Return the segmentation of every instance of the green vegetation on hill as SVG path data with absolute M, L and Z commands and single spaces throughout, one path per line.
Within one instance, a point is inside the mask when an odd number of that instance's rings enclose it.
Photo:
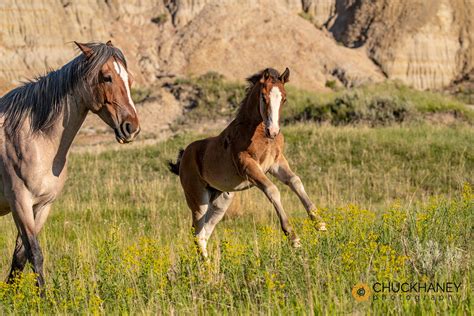
M 468 108 L 465 104 L 450 97 L 439 93 L 418 91 L 397 82 L 376 83 L 351 89 L 336 90 L 332 92 L 318 93 L 301 90 L 289 85 L 287 89 L 288 100 L 283 109 L 283 118 L 284 122 L 304 121 L 327 122 L 334 125 L 363 124 L 372 126 L 385 125 L 395 123 L 421 121 L 432 118 L 433 115 L 444 114 L 452 116 L 454 120 L 474 123 L 474 111 Z M 245 85 L 226 81 L 223 76 L 215 73 L 209 73 L 199 77 L 176 80 L 175 85 L 180 86 L 186 86 L 194 91 L 193 98 L 193 107 L 187 116 L 192 120 L 206 120 L 220 118 L 229 118 L 234 114 L 245 94 Z
M 310 196 L 321 208 L 329 230 L 326 234 L 315 231 L 297 197 L 285 186 L 275 181 L 281 191 L 282 201 L 304 246 L 297 250 L 291 248 L 281 232 L 275 212 L 262 193 L 255 189 L 238 193 L 236 198 L 243 215 L 225 220 L 218 226 L 209 244 L 210 262 L 203 263 L 195 251 L 191 230 L 191 215 L 186 205 L 178 178 L 168 172 L 165 161 L 176 156 L 178 149 L 203 135 L 184 134 L 153 146 L 106 151 L 99 154 L 76 154 L 71 156 L 68 181 L 64 193 L 55 204 L 40 239 L 45 255 L 47 290 L 45 300 L 38 297 L 31 272 L 11 286 L 0 282 L 0 314 L 220 314 L 224 313 L 241 314 L 471 314 L 473 297 L 472 284 L 472 246 L 474 155 L 472 144 L 474 132 L 471 126 L 461 124 L 455 127 L 423 125 L 383 127 L 323 126 L 307 123 L 284 127 L 289 161 L 302 179 Z M 449 298 L 424 294 L 418 302 L 401 297 L 357 303 L 351 295 L 351 288 L 358 283 L 391 282 L 461 282 L 460 290 Z M 5 276 L 9 265 L 17 232 L 9 215 L 0 219 L 0 266 Z

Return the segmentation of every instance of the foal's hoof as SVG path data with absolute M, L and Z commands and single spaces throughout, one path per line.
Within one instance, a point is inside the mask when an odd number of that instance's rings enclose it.
M 292 240 L 291 239 L 291 244 L 293 248 L 301 248 L 301 242 L 299 238 L 297 238 Z
M 327 223 L 321 222 L 317 224 L 316 225 L 316 229 L 319 231 L 327 231 L 326 224 Z

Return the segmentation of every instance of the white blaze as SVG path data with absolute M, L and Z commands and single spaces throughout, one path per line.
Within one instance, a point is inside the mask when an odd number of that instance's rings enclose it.
M 270 99 L 270 108 L 271 112 L 269 117 L 268 118 L 268 128 L 272 128 L 273 127 L 277 129 L 279 129 L 279 109 L 281 104 L 282 96 L 280 89 L 278 87 L 274 86 L 271 90 L 269 95 Z
M 121 64 L 114 61 L 113 63 L 116 71 L 119 75 L 123 82 L 128 96 L 129 102 L 134 110 L 135 112 L 136 110 L 133 100 L 132 101 L 129 85 L 128 74 L 126 70 Z

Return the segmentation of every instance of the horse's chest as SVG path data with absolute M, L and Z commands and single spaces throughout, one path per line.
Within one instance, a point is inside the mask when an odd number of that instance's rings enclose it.
M 22 176 L 29 192 L 32 194 L 35 199 L 41 199 L 46 196 L 53 199 L 59 194 L 63 187 L 66 179 L 66 167 L 59 173 L 55 173 L 51 165 L 33 165 L 22 169 Z
M 277 152 L 274 150 L 269 150 L 265 152 L 264 152 L 262 156 L 260 156 L 259 163 L 259 165 L 262 171 L 265 173 L 273 166 L 276 160 Z

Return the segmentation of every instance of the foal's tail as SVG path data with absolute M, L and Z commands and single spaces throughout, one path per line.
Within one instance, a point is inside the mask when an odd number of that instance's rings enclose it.
M 179 175 L 179 170 L 182 157 L 184 153 L 184 149 L 180 149 L 177 159 L 176 163 L 172 163 L 174 162 L 171 160 L 168 161 L 168 167 L 171 172 L 177 175 Z

